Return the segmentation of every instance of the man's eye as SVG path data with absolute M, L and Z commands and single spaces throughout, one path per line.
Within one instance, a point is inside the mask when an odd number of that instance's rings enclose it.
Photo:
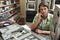
M 46 8 L 43 9 L 46 10 Z
M 42 10 L 44 9 L 39 9 Z

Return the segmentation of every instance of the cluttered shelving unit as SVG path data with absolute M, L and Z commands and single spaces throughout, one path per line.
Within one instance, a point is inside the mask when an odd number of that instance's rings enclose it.
M 17 0 L 1 0 L 0 3 L 0 21 L 2 21 L 6 20 L 10 18 L 14 15 L 20 13 L 20 4 L 19 6 L 20 3 L 19 2 L 21 1 Z

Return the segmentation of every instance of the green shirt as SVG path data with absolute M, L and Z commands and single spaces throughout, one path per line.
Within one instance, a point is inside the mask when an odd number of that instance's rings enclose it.
M 50 30 L 50 27 L 52 23 L 53 17 L 53 15 L 49 13 L 48 14 L 48 15 L 46 19 L 43 19 L 42 17 L 42 19 L 38 25 L 38 27 L 37 25 L 38 29 L 45 30 Z M 38 12 L 34 18 L 33 22 L 34 24 L 34 21 L 37 21 L 38 14 Z

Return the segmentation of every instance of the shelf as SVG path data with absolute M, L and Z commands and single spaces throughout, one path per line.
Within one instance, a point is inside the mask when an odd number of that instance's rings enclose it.
M 15 12 L 14 14 L 8 13 L 4 15 L 6 16 L 1 19 L 0 20 L 3 20 L 1 21 L 6 20 L 7 20 L 17 14 L 19 13 Z
M 7 18 L 5 19 L 7 20 L 13 16 L 19 13 L 15 12 L 15 14 L 13 14 Z
M 3 14 L 2 16 L 5 15 L 1 20 L 7 20 L 17 14 L 18 14 L 16 10 L 13 14 L 9 13 L 10 11 L 15 9 L 16 8 L 11 8 L 11 9 L 5 12 L 1 13 L 0 14 L 0 15 Z M 7 14 L 7 12 L 8 12 L 8 13 Z
M 29 11 L 35 11 L 35 9 L 26 9 Z
M 28 2 L 36 2 L 36 0 L 28 0 Z
M 4 20 L 7 20 L 19 14 L 20 14 L 20 1 L 16 2 L 17 0 L 11 0 L 11 3 L 10 0 L 7 1 L 7 0 L 3 0 L 3 3 L 1 1 L 0 8 L 1 10 L 0 10 L 0 21 L 4 21 Z M 6 2 L 5 2 L 6 1 Z
M 11 8 L 11 9 L 4 12 L 0 13 L 1 14 L 8 12 L 14 9 L 15 8 Z
M 29 1 L 27 2 L 31 2 L 35 3 L 37 1 Z
M 12 3 L 9 5 L 0 5 L 0 8 L 9 6 L 13 6 L 15 4 L 19 4 L 17 1 L 16 3 Z

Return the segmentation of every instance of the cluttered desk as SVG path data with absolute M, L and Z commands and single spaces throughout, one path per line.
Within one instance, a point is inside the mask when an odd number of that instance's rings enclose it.
M 0 32 L 3 33 L 1 35 L 3 39 L 4 40 L 50 40 L 50 36 L 46 35 L 37 34 L 31 31 L 29 27 L 26 25 L 20 25 L 16 23 L 13 24 L 6 27 L 0 28 Z

